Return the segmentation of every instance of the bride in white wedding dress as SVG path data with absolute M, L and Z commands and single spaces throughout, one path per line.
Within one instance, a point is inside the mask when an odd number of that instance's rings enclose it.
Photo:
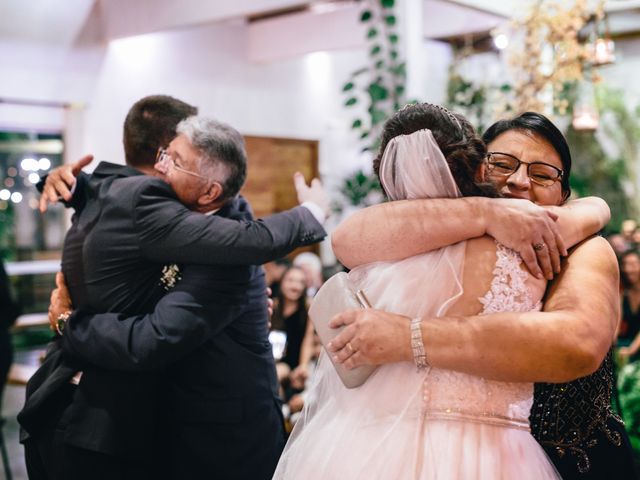
M 418 365 L 406 362 L 381 365 L 362 386 L 351 390 L 344 387 L 326 355 L 321 357 L 302 416 L 294 429 L 276 470 L 274 479 L 550 479 L 559 477 L 554 467 L 530 433 L 528 419 L 533 397 L 533 384 L 499 382 L 457 372 L 432 368 L 421 359 L 418 351 Z M 355 268 L 349 275 L 357 288 L 365 291 L 374 308 L 415 318 L 426 316 L 486 314 L 487 313 L 539 310 L 547 282 L 529 275 L 518 254 L 487 237 L 481 237 L 397 262 L 380 262 Z M 389 199 L 442 198 L 493 194 L 492 187 L 474 182 L 473 173 L 482 169 L 485 155 L 484 147 L 467 121 L 443 108 L 427 104 L 407 106 L 386 123 L 383 138 L 384 149 L 379 166 L 380 181 Z M 478 355 L 497 355 L 501 352 L 478 352 Z

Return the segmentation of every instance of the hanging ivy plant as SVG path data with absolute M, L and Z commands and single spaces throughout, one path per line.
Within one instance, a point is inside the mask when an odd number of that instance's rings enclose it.
M 366 106 L 367 115 L 355 117 L 350 127 L 357 132 L 364 145 L 363 149 L 375 151 L 378 147 L 381 128 L 384 121 L 403 105 L 405 97 L 406 67 L 399 54 L 399 36 L 397 30 L 397 19 L 395 13 L 395 0 L 364 0 L 359 22 L 366 25 L 366 39 L 368 46 L 369 64 L 354 70 L 342 89 L 345 96 L 344 107 Z

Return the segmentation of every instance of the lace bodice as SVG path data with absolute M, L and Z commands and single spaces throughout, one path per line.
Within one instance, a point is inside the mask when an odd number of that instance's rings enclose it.
M 485 423 L 502 424 L 518 428 L 529 429 L 528 419 L 533 397 L 533 383 L 512 383 L 493 381 L 478 377 L 448 370 L 432 368 L 426 378 L 424 393 L 424 411 L 427 418 L 458 418 Z M 479 300 L 484 307 L 482 314 L 510 311 L 519 312 L 539 310 L 542 303 L 534 301 L 526 284 L 527 274 L 521 268 L 521 258 L 517 253 L 497 243 L 497 258 L 490 290 Z

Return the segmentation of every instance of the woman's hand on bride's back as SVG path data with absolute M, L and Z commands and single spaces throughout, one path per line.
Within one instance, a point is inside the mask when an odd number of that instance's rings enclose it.
M 350 310 L 337 315 L 330 321 L 329 326 L 335 328 L 345 327 L 327 346 L 328 351 L 335 361 L 342 364 L 345 368 L 350 369 L 363 365 L 374 365 L 412 360 L 410 328 L 410 321 L 409 317 L 372 309 L 360 309 L 356 310 Z
M 536 277 L 551 280 L 555 273 L 559 273 L 561 256 L 568 254 L 556 223 L 558 216 L 554 213 L 525 199 L 505 198 L 488 199 L 488 206 L 485 210 L 486 234 L 492 237 L 505 246 L 519 253 L 530 272 Z

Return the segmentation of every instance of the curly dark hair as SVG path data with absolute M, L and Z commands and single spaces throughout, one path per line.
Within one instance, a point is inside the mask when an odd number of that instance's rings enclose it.
M 408 135 L 423 129 L 430 129 L 448 164 L 453 177 L 463 196 L 499 197 L 499 193 L 492 183 L 476 181 L 476 176 L 479 168 L 485 160 L 487 152 L 485 144 L 468 121 L 463 116 L 451 112 L 443 107 L 427 103 L 408 104 L 391 117 L 384 125 L 379 152 L 373 163 L 373 168 L 378 178 L 381 159 L 387 144 L 395 137 L 401 135 Z

